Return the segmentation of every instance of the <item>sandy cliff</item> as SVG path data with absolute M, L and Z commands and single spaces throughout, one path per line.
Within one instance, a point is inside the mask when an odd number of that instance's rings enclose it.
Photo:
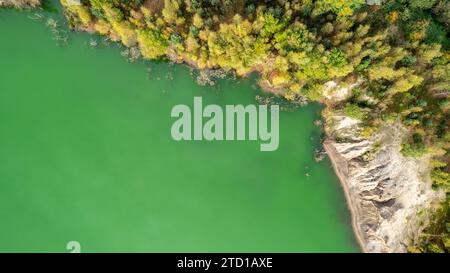
M 0 0 L 0 6 L 4 6 L 20 8 L 27 8 L 40 6 L 41 2 L 41 0 Z
M 397 125 L 386 126 L 380 130 L 378 134 L 368 139 L 358 138 L 358 121 L 342 116 L 335 116 L 326 122 L 330 125 L 327 129 L 328 139 L 324 142 L 324 146 L 342 183 L 352 215 L 353 225 L 354 230 L 363 251 L 368 252 L 405 252 L 412 241 L 416 238 L 422 227 L 422 222 L 426 221 L 428 208 L 443 196 L 441 192 L 437 192 L 431 188 L 431 182 L 428 175 L 428 158 L 417 159 L 404 157 L 400 152 L 400 146 L 403 134 L 401 126 Z M 334 139 L 340 139 L 339 143 Z

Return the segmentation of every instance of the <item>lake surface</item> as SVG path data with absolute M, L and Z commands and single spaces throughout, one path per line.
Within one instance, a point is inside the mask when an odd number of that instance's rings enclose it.
M 120 53 L 118 45 L 90 47 L 89 41 L 98 37 L 80 33 L 69 33 L 69 44 L 60 46 L 44 20 L 33 20 L 28 17 L 33 13 L 1 10 L 0 17 L 0 252 L 68 252 L 65 245 L 70 241 L 79 241 L 83 252 L 107 251 L 196 252 L 358 252 L 343 193 L 327 159 L 319 163 L 314 162 L 314 149 L 320 146 L 321 130 L 312 124 L 319 116 L 320 109 L 316 104 L 280 114 L 280 146 L 276 152 L 260 152 L 258 141 L 177 142 L 171 139 L 170 129 L 174 120 L 169 114 L 175 104 L 192 105 L 194 96 L 202 96 L 204 104 L 255 104 L 255 79 L 233 80 L 220 80 L 215 87 L 198 86 L 188 67 L 163 63 L 129 63 Z

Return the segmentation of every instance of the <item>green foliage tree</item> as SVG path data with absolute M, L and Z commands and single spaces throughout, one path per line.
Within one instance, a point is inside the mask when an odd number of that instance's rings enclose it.
M 168 41 L 161 33 L 157 31 L 147 30 L 141 30 L 137 32 L 137 40 L 142 54 L 145 58 L 152 59 L 156 59 L 165 56 L 167 49 L 168 45 Z
M 340 17 L 347 17 L 353 15 L 354 11 L 366 3 L 364 0 L 318 0 L 315 4 L 315 14 L 319 15 L 324 13 L 331 12 L 335 14 Z
M 352 118 L 360 120 L 364 120 L 367 116 L 367 113 L 356 104 L 352 103 L 349 103 L 345 106 L 344 111 L 345 115 L 346 115 Z

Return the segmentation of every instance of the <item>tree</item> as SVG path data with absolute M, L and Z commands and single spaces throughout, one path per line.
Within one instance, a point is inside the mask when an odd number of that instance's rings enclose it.
M 315 10 L 313 14 L 318 15 L 329 12 L 333 12 L 335 14 L 340 17 L 348 17 L 353 15 L 354 11 L 359 8 L 365 4 L 365 0 L 319 0 L 315 2 Z
M 145 58 L 152 59 L 156 59 L 165 55 L 168 46 L 168 42 L 166 38 L 158 31 L 146 30 L 140 30 L 137 34 L 137 38 L 140 50 L 141 50 L 142 54 Z
M 389 67 L 378 65 L 379 66 L 374 66 L 369 68 L 368 71 L 368 75 L 370 80 L 378 80 L 380 79 L 393 80 L 402 76 L 407 72 L 403 69 L 396 69 Z
M 106 35 L 110 32 L 111 28 L 111 25 L 106 21 L 102 19 L 99 19 L 95 24 L 95 30 L 102 35 Z
M 127 21 L 112 21 L 111 24 L 113 29 L 120 37 L 123 44 L 129 47 L 133 46 L 137 43 L 137 39 L 136 34 L 133 28 L 129 22 Z
M 419 58 L 420 61 L 426 64 L 429 64 L 435 58 L 442 56 L 443 53 L 441 51 L 441 46 L 440 44 L 436 44 L 428 45 L 425 44 L 420 46 L 418 54 Z
M 184 19 L 178 17 L 179 7 L 180 9 L 180 4 L 179 0 L 165 0 L 164 3 L 164 9 L 162 10 L 162 14 L 165 21 L 170 24 L 182 24 L 184 21 Z
M 412 8 L 425 9 L 429 9 L 433 7 L 437 1 L 438 0 L 408 0 L 409 4 Z
M 433 183 L 434 186 L 441 188 L 447 191 L 450 191 L 450 174 L 442 169 L 440 168 L 436 168 L 431 172 L 431 176 Z
M 401 151 L 404 156 L 411 157 L 420 157 L 427 153 L 429 151 L 428 150 L 423 142 L 422 136 L 419 134 L 415 133 L 412 137 L 412 141 L 410 142 L 404 143 L 403 142 Z
M 344 109 L 344 113 L 349 117 L 360 120 L 364 120 L 367 116 L 366 112 L 361 109 L 357 104 L 351 103 L 347 103 L 347 104 Z
M 388 93 L 393 94 L 401 92 L 405 92 L 409 90 L 415 86 L 417 86 L 423 82 L 423 78 L 419 76 L 411 74 L 405 77 L 403 77 L 395 81 L 395 83 L 388 89 Z
M 433 9 L 433 12 L 436 17 L 436 19 L 446 27 L 448 33 L 449 31 L 450 33 L 450 1 L 446 0 L 440 0 Z
M 303 51 L 310 52 L 314 47 L 314 42 L 315 38 L 313 34 L 309 32 L 304 24 L 296 22 L 288 28 L 281 32 L 277 32 L 274 36 L 274 46 L 282 55 L 286 55 L 290 52 L 295 51 Z

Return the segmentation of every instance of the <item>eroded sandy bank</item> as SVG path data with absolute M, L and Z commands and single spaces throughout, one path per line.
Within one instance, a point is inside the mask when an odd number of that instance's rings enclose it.
M 341 117 L 334 120 L 332 128 L 328 128 L 327 132 L 328 138 L 323 144 L 342 185 L 352 217 L 352 224 L 356 238 L 363 252 L 406 252 L 408 247 L 418 236 L 423 227 L 423 223 L 427 218 L 426 214 L 430 207 L 443 198 L 443 193 L 432 189 L 430 179 L 428 175 L 428 158 L 417 159 L 404 157 L 400 152 L 400 145 L 403 134 L 399 126 L 390 126 L 382 128 L 378 134 L 370 139 L 357 138 L 358 123 L 347 122 L 347 118 Z M 333 139 L 336 134 L 345 139 L 339 142 Z M 374 148 L 375 142 L 379 148 Z

